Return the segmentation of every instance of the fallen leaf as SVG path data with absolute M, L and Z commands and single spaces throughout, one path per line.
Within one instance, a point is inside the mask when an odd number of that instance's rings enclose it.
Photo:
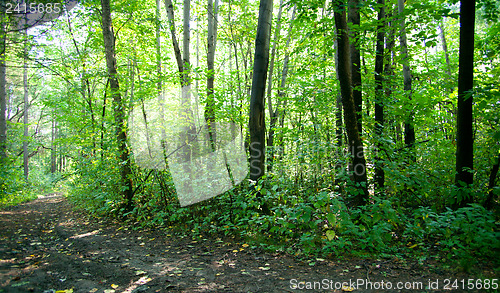
M 89 293 L 94 293 L 98 291 L 98 288 L 94 288 L 90 290 Z
M 120 285 L 112 284 L 111 283 L 111 287 L 114 289 L 117 289 L 119 286 Z
M 142 277 L 137 281 L 134 283 L 137 284 L 142 285 L 147 283 L 152 280 L 152 279 L 147 276 L 143 276 L 145 277 Z
M 134 273 L 138 276 L 139 275 L 143 275 L 147 273 L 147 272 L 140 270 L 139 270 Z
M 73 293 L 73 289 L 68 289 L 66 290 L 57 290 L 56 293 Z
M 350 292 L 356 290 L 352 287 L 348 286 L 343 286 L 342 289 L 342 291 Z

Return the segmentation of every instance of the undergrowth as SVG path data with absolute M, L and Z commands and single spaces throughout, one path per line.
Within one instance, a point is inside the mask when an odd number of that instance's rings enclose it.
M 416 255 L 420 259 L 426 259 L 422 256 L 434 253 L 445 259 L 458 263 L 464 270 L 468 270 L 472 259 L 494 260 L 498 268 L 500 245 L 500 223 L 494 214 L 476 203 L 454 211 L 441 205 L 409 207 L 396 195 L 372 196 L 370 204 L 355 208 L 348 206 L 346 196 L 338 190 L 301 187 L 280 177 L 264 177 L 258 184 L 251 186 L 248 182 L 212 199 L 186 207 L 179 207 L 169 172 L 156 172 L 153 178 L 165 184 L 145 183 L 135 198 L 135 209 L 125 214 L 120 209 L 121 197 L 116 193 L 110 193 L 111 188 L 101 188 L 114 185 L 113 174 L 102 174 L 108 171 L 96 167 L 95 175 L 99 182 L 89 177 L 88 181 L 81 182 L 73 188 L 72 198 L 91 211 L 100 215 L 125 217 L 126 221 L 136 229 L 149 228 L 163 228 L 179 235 L 188 235 L 194 238 L 211 236 L 220 237 L 238 237 L 255 248 L 284 252 L 301 257 L 319 257 L 324 258 L 351 255 L 365 256 Z M 264 201 L 271 210 L 269 214 L 261 212 Z M 108 177 L 110 181 L 101 181 Z

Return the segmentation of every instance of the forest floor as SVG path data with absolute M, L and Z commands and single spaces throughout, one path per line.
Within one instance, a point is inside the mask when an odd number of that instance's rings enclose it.
M 290 255 L 251 250 L 247 244 L 228 239 L 204 239 L 195 241 L 188 237 L 183 238 L 172 236 L 163 230 L 137 231 L 115 222 L 90 217 L 81 211 L 77 211 L 62 195 L 52 195 L 0 211 L 0 292 L 96 292 L 100 293 L 125 292 L 325 292 L 357 291 L 368 292 L 443 292 L 448 280 L 476 278 L 460 271 L 455 267 L 428 260 L 422 262 L 394 257 L 383 259 L 366 259 L 346 257 L 339 259 L 316 259 L 312 262 L 302 261 Z M 390 286 L 394 289 L 398 286 L 416 286 L 420 290 L 383 290 Z M 478 274 L 482 276 L 495 276 L 491 270 L 484 266 Z M 457 292 L 465 291 L 459 281 Z

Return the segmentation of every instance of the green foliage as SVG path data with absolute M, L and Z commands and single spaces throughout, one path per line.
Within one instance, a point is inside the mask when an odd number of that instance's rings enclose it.
M 101 215 L 116 215 L 120 213 L 119 208 L 120 204 L 123 199 L 120 197 L 119 176 L 116 159 L 113 157 L 109 158 L 105 157 L 103 161 L 93 156 L 81 157 L 77 163 L 77 172 L 70 182 L 70 198 L 76 202 L 79 206 Z
M 71 183 L 70 197 L 77 204 L 100 216 L 119 217 L 135 228 L 162 228 L 174 233 L 193 236 L 240 237 L 258 247 L 300 255 L 340 256 L 351 253 L 391 254 L 412 252 L 427 253 L 426 249 L 436 248 L 465 263 L 473 257 L 490 258 L 489 252 L 498 250 L 498 216 L 478 205 L 486 200 L 488 178 L 500 148 L 500 92 L 498 88 L 500 45 L 500 26 L 498 22 L 498 1 L 479 0 L 475 50 L 474 129 L 474 185 L 466 188 L 455 188 L 456 111 L 459 40 L 456 1 L 408 2 L 405 10 L 413 88 L 411 98 L 404 94 L 401 70 L 403 62 L 398 43 L 399 28 L 395 29 L 395 49 L 384 54 L 391 56 L 394 73 L 384 77 L 385 124 L 382 136 L 374 132 L 373 104 L 376 100 L 374 74 L 374 50 L 377 7 L 373 1 L 360 3 L 361 25 L 349 27 L 360 34 L 355 43 L 362 55 L 363 95 L 363 136 L 368 169 L 369 187 L 373 186 L 373 164 L 377 158 L 385 172 L 385 187 L 373 192 L 369 203 L 362 207 L 351 207 L 349 201 L 355 192 L 347 170 L 350 159 L 345 140 L 343 121 L 336 117 L 339 88 L 335 70 L 335 29 L 331 8 L 322 1 L 285 1 L 269 99 L 280 116 L 275 128 L 274 146 L 267 148 L 267 156 L 273 155 L 272 171 L 253 186 L 246 181 L 224 194 L 188 207 L 180 207 L 169 171 L 143 170 L 131 161 L 135 191 L 132 211 L 124 212 L 114 132 L 113 104 L 109 95 L 98 6 L 100 1 L 85 0 L 64 18 L 54 22 L 44 34 L 33 38 L 30 59 L 41 59 L 29 64 L 30 100 L 29 138 L 24 138 L 21 112 L 23 96 L 21 72 L 14 68 L 22 68 L 22 34 L 9 34 L 8 71 L 8 156 L 13 159 L 0 167 L 0 205 L 15 204 L 53 187 L 64 177 Z M 142 101 L 157 101 L 157 82 L 162 80 L 167 102 L 174 101 L 178 75 L 163 7 L 160 32 L 162 72 L 158 76 L 156 58 L 154 1 L 123 1 L 112 2 L 118 73 L 122 97 L 129 107 L 142 105 Z M 256 1 L 238 0 L 220 6 L 215 79 L 216 121 L 233 121 L 246 133 L 249 94 L 258 5 Z M 203 49 L 190 59 L 200 108 L 205 102 L 206 56 Z M 205 5 L 192 2 L 197 24 L 191 36 L 202 49 L 206 43 Z M 413 112 L 417 144 L 411 148 L 404 145 L 404 121 Z M 24 141 L 28 142 L 30 157 L 30 176 L 28 184 L 23 177 L 19 153 Z M 386 13 L 390 15 L 384 30 L 388 36 L 398 16 L 392 10 L 395 1 L 388 1 Z M 453 211 L 447 207 L 470 195 L 476 204 Z M 62 172 L 49 175 L 52 144 Z M 286 86 L 280 88 L 285 57 L 288 53 L 290 58 Z M 292 5 L 297 5 L 296 21 L 290 23 Z M 445 34 L 448 50 L 442 50 L 441 28 Z M 180 24 L 182 14 L 176 5 L 176 23 Z M 499 187 L 494 187 L 495 202 L 498 206 Z M 270 214 L 262 213 L 264 202 L 270 209 Z M 57 131 L 56 139 L 51 137 L 52 124 Z
M 14 167 L 15 161 L 6 158 L 2 163 L 0 170 L 0 208 L 19 204 L 23 202 L 29 201 L 48 193 L 57 191 L 64 187 L 60 183 L 61 176 L 63 175 L 58 173 L 54 174 L 49 174 L 38 168 L 33 169 L 29 174 L 28 182 L 24 179 L 23 169 Z
M 448 208 L 444 212 L 438 213 L 427 207 L 423 207 L 418 209 L 413 212 L 413 220 L 408 222 L 404 235 L 410 239 L 410 241 L 419 243 L 423 242 L 429 246 L 435 245 L 448 252 L 451 258 L 458 256 L 474 255 L 480 257 L 498 259 L 494 257 L 500 247 L 499 237 L 500 239 L 500 226 L 492 212 L 486 210 L 480 205 L 474 204 L 468 207 L 461 208 L 455 211 Z

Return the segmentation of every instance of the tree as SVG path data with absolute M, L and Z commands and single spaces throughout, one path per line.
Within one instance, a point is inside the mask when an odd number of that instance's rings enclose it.
M 378 0 L 376 4 L 380 5 L 378 16 L 378 18 L 375 64 L 375 117 L 375 133 L 378 139 L 377 152 L 377 156 L 375 159 L 375 171 L 374 180 L 378 189 L 382 189 L 384 185 L 385 176 L 379 154 L 380 154 L 383 147 L 382 140 L 384 125 L 384 98 L 383 87 L 384 55 L 384 35 L 385 23 L 384 25 L 385 17 L 385 0 Z
M 289 67 L 290 52 L 287 51 L 283 60 L 283 68 L 282 68 L 280 84 L 278 90 L 278 100 L 276 105 L 276 109 L 273 110 L 271 96 L 271 79 L 269 79 L 268 84 L 268 98 L 270 117 L 270 123 L 267 143 L 267 147 L 270 148 L 270 153 L 268 161 L 268 171 L 271 171 L 274 158 L 275 150 L 275 136 L 276 128 L 279 119 L 281 128 L 283 128 L 284 120 L 284 109 L 286 106 L 286 99 L 283 103 L 285 96 L 286 91 L 285 90 Z M 288 35 L 285 48 L 289 48 L 291 40 L 291 31 L 293 26 L 293 22 L 295 18 L 296 5 L 293 8 L 292 15 L 290 21 L 290 25 L 288 31 Z M 283 144 L 281 138 L 280 142 L 280 151 L 283 151 Z M 277 37 L 279 29 L 277 27 L 276 32 L 275 42 L 277 43 Z M 274 51 L 274 44 L 273 46 L 273 53 Z M 269 75 L 272 72 L 271 69 Z M 278 20 L 278 24 L 280 23 Z
M 29 123 L 28 116 L 29 103 L 28 80 L 28 66 L 27 62 L 28 58 L 28 39 L 27 28 L 25 28 L 24 33 L 24 38 L 25 36 L 24 42 L 23 53 L 23 87 L 24 91 L 23 126 L 24 130 L 23 145 L 23 160 L 24 176 L 26 181 L 28 180 L 29 172 L 29 164 L 28 141 L 29 136 L 28 133 L 28 121 Z
M 215 124 L 215 108 L 214 85 L 214 76 L 215 74 L 214 67 L 216 44 L 217 30 L 217 26 L 218 0 L 215 1 L 215 5 L 213 4 L 213 0 L 208 0 L 207 10 L 208 24 L 207 56 L 207 68 L 208 72 L 207 81 L 207 94 L 205 114 L 205 118 L 206 122 L 207 122 L 212 149 L 215 150 L 216 133 Z
M 6 40 L 7 36 L 6 29 L 6 22 L 5 8 L 3 4 L 0 4 L 0 160 L 6 158 L 7 131 L 6 118 L 6 110 L 7 106 L 6 95 L 6 66 L 5 62 L 6 58 Z
M 131 210 L 132 206 L 133 190 L 132 174 L 130 158 L 130 154 L 127 145 L 127 129 L 125 113 L 125 107 L 121 97 L 118 77 L 117 72 L 115 50 L 115 38 L 112 23 L 111 15 L 110 0 L 101 0 L 102 16 L 102 27 L 106 62 L 110 92 L 113 99 L 114 118 L 115 128 L 115 133 L 118 146 L 121 182 L 120 182 L 123 189 L 122 193 L 124 197 L 126 210 Z
M 179 73 L 181 74 L 181 84 L 182 82 L 182 73 L 184 69 L 181 52 L 180 53 L 180 48 L 178 43 L 175 30 L 174 11 L 173 5 L 171 0 L 166 0 L 164 1 L 165 5 L 167 14 L 168 24 L 170 29 L 172 41 L 174 49 L 175 57 L 177 64 Z
M 350 30 L 350 47 L 351 69 L 352 75 L 353 97 L 355 105 L 357 122 L 358 132 L 362 133 L 362 87 L 361 63 L 361 59 L 359 47 L 359 36 L 358 32 L 360 23 L 360 11 L 359 13 L 360 1 L 358 0 L 348 0 L 348 22 L 352 24 L 353 29 Z
M 190 75 L 190 31 L 190 0 L 184 0 L 183 5 L 183 47 L 182 56 L 176 36 L 174 17 L 174 8 L 171 0 L 165 0 L 165 4 L 171 35 L 176 60 L 180 77 L 180 82 L 182 89 L 182 93 L 180 109 L 180 114 L 182 126 L 182 130 L 180 134 L 180 139 L 182 159 L 187 162 L 191 160 L 191 154 L 192 150 L 191 143 L 196 135 L 196 131 L 194 124 L 193 115 L 190 104 L 191 96 L 190 89 L 192 81 Z M 184 166 L 188 168 L 188 163 Z M 187 168 L 186 172 L 190 171 Z
M 271 23 L 273 4 L 273 0 L 260 0 L 258 25 L 255 43 L 255 52 L 252 83 L 251 94 L 249 120 L 250 144 L 250 179 L 256 182 L 264 175 L 265 171 L 264 167 L 265 151 L 265 134 L 266 130 L 265 119 L 265 100 L 264 100 L 269 59 L 270 36 L 271 28 Z
M 400 41 L 401 51 L 403 62 L 403 67 L 404 89 L 405 94 L 411 102 L 412 96 L 412 79 L 409 64 L 410 61 L 408 53 L 406 31 L 405 19 L 404 12 L 404 0 L 398 0 L 398 13 L 399 13 L 401 29 L 400 34 Z M 415 157 L 413 151 L 413 147 L 415 143 L 415 133 L 413 121 L 413 110 L 410 110 L 408 115 L 405 120 L 404 130 L 405 136 L 404 140 L 406 145 L 410 150 L 410 160 L 415 162 Z
M 338 53 L 338 68 L 340 88 L 341 91 L 345 125 L 347 133 L 349 149 L 352 161 L 349 169 L 352 174 L 353 180 L 359 190 L 354 196 L 352 204 L 356 206 L 362 205 L 368 201 L 369 195 L 367 185 L 366 160 L 365 159 L 363 145 L 358 128 L 356 116 L 355 104 L 353 98 L 350 57 L 350 49 L 345 9 L 342 1 L 335 1 L 336 5 L 334 15 L 337 33 Z
M 474 36 L 475 14 L 475 0 L 461 0 L 460 15 L 460 38 L 459 61 L 458 86 L 457 136 L 456 163 L 456 171 L 455 184 L 458 186 L 469 186 L 473 184 L 473 146 L 474 142 L 473 131 L 473 96 L 472 96 L 474 72 Z M 459 206 L 463 206 L 471 201 L 471 198 L 456 199 Z

